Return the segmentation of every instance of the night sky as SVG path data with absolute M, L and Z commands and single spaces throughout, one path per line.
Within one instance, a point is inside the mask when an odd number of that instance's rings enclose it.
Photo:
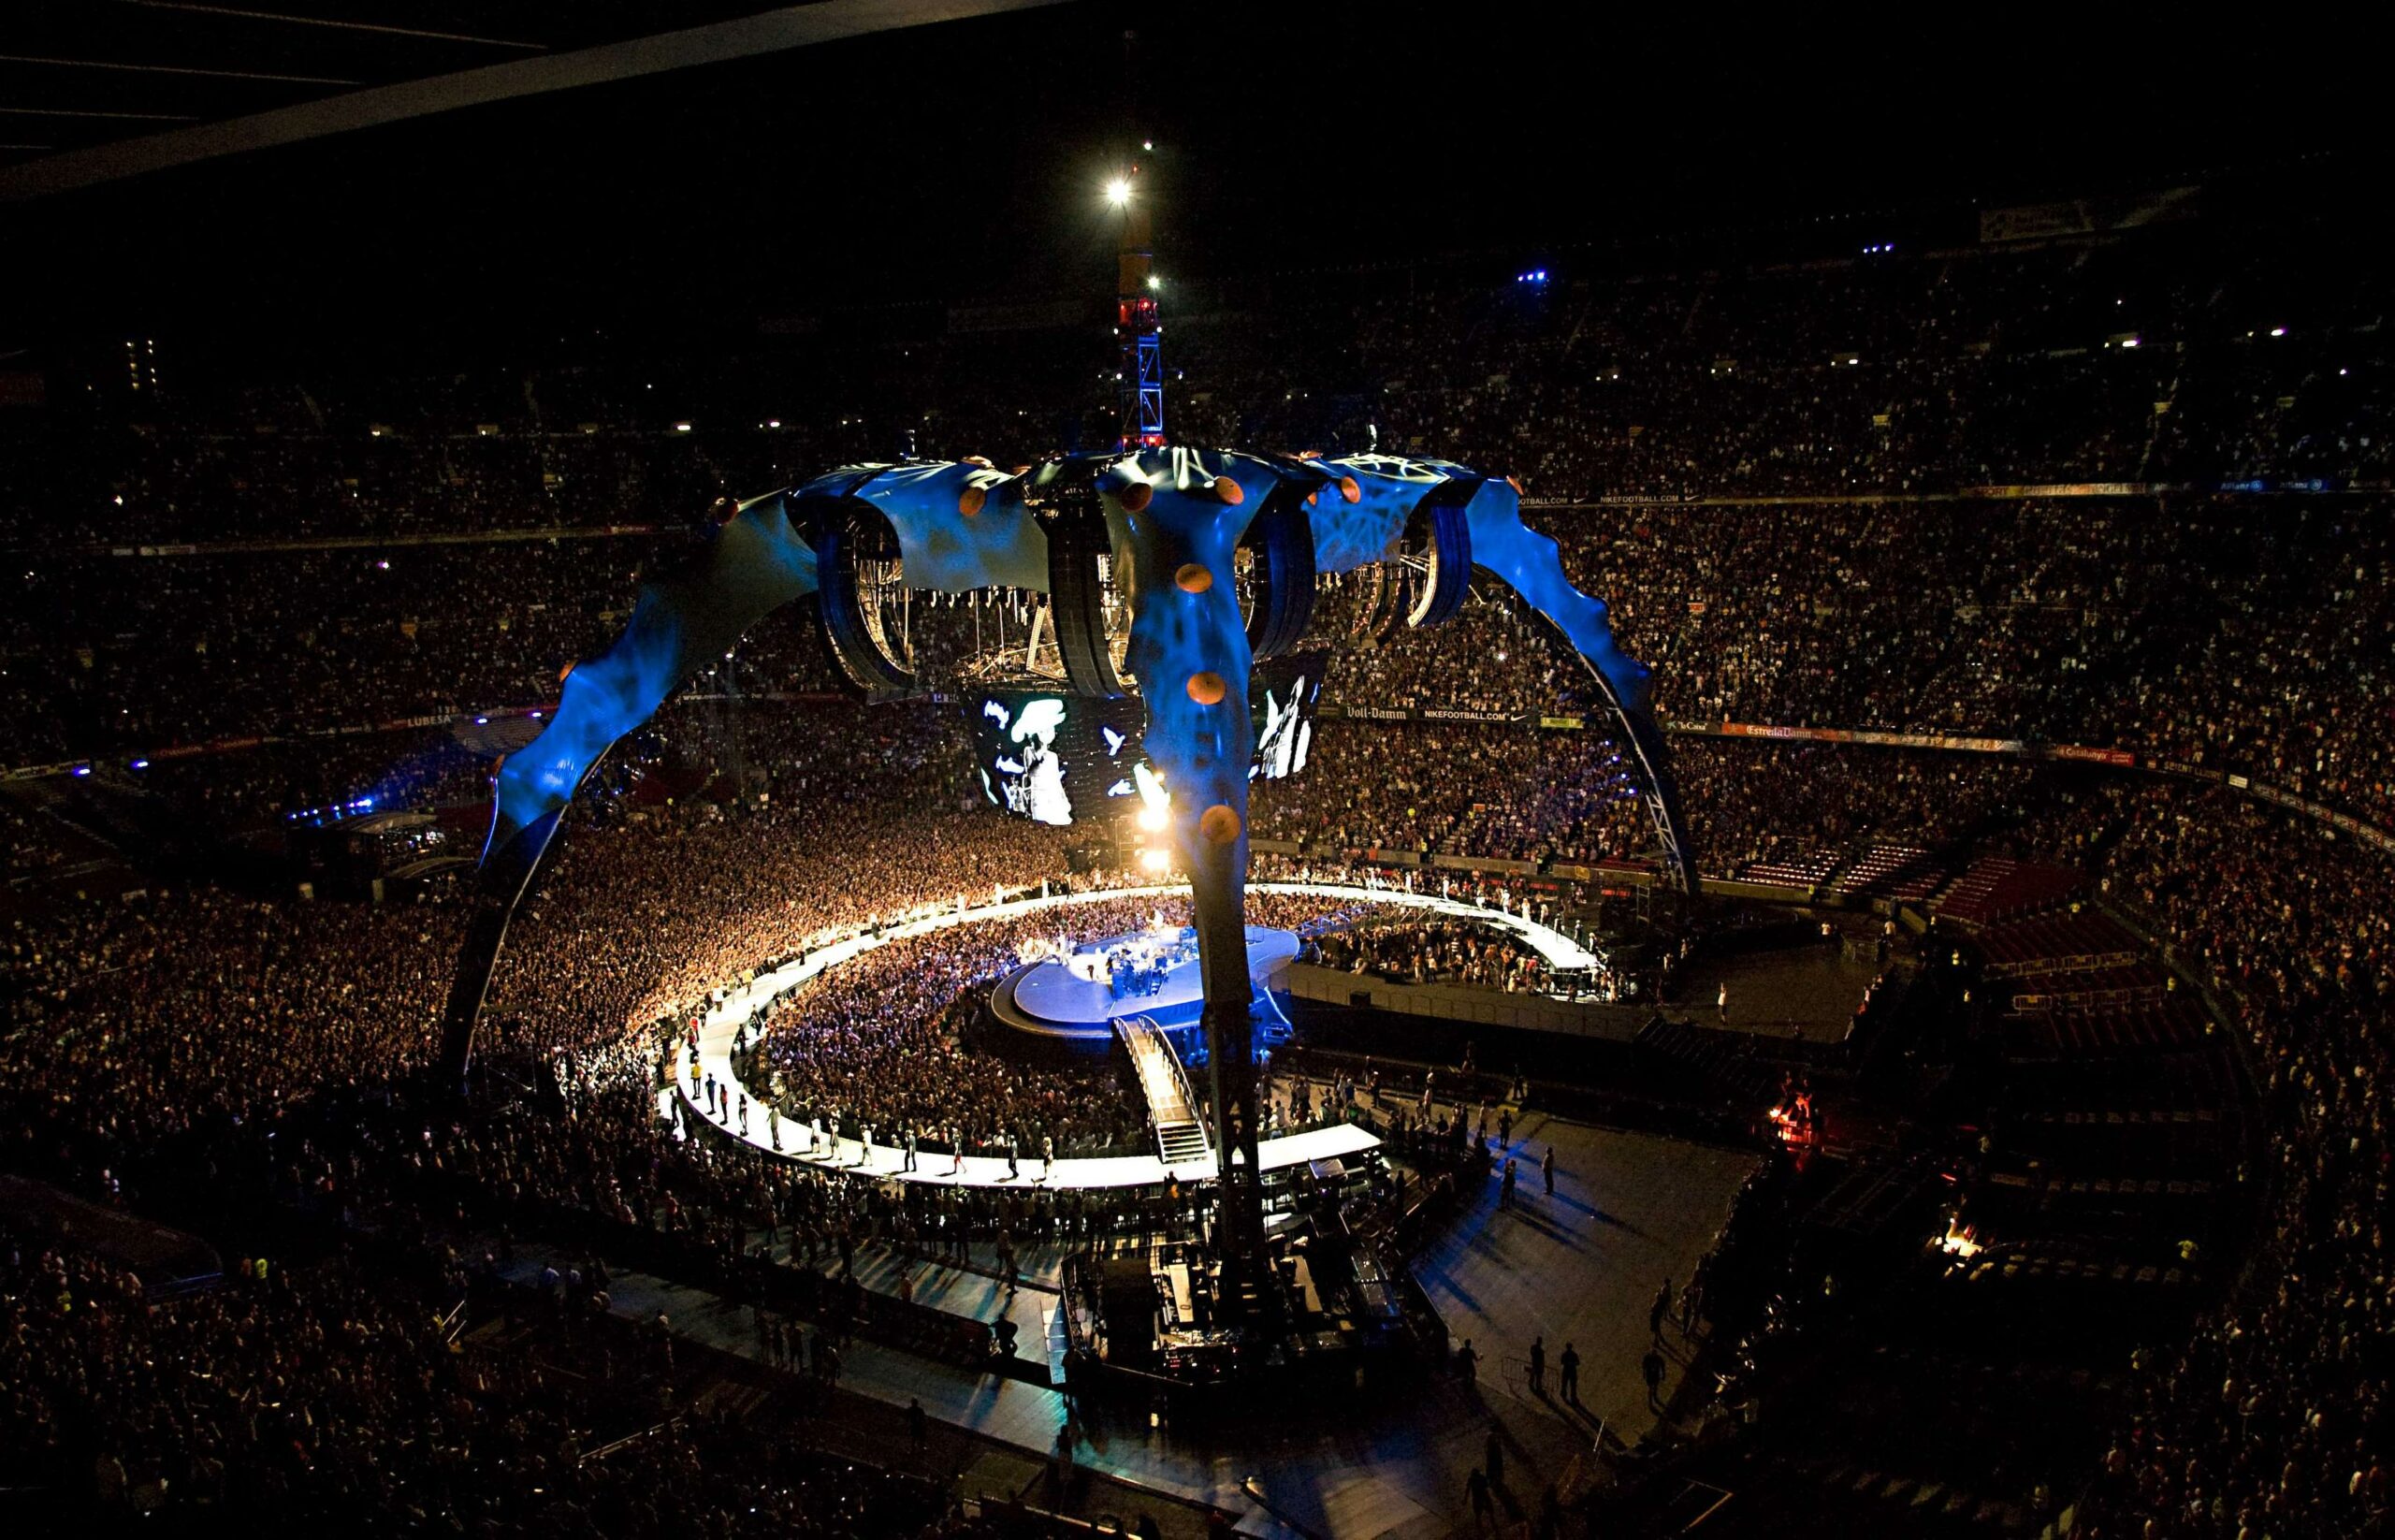
M 1108 284 L 1113 233 L 1097 191 L 1138 121 L 1159 144 L 1145 177 L 1164 269 L 1221 275 L 1472 250 L 1538 261 L 1699 226 L 1774 230 L 1800 254 L 1811 224 L 1827 252 L 1874 231 L 1967 239 L 1967 205 L 2227 180 L 2314 210 L 2323 186 L 2379 184 L 2385 138 L 2359 125 L 2366 101 L 2318 61 L 2346 55 L 2330 37 L 2181 36 L 2166 45 L 2023 31 L 1943 38 L 1884 28 L 1745 35 L 1726 14 L 1656 24 L 1597 7 L 1282 5 L 1087 4 L 902 34 L 451 114 L 0 209 L 0 252 L 17 304 L 0 313 L 0 347 L 149 329 L 218 344 L 370 350 L 439 331 L 454 341 L 593 325 L 752 334 L 757 316 L 901 299 L 1067 293 Z M 1137 93 L 1124 68 L 1125 25 L 1139 32 Z

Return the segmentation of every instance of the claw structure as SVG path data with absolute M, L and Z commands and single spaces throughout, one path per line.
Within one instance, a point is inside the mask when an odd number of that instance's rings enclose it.
M 1226 1259 L 1263 1255 L 1249 979 L 1242 915 L 1248 849 L 1248 778 L 1256 744 L 1248 699 L 1251 665 L 1291 649 L 1310 630 L 1321 579 L 1358 574 L 1391 624 L 1434 626 L 1457 615 L 1475 570 L 1512 589 L 1566 643 L 1614 710 L 1654 825 L 1668 882 L 1693 893 L 1692 861 L 1650 704 L 1649 672 L 1616 646 L 1604 603 L 1571 585 L 1552 540 L 1523 526 L 1515 484 L 1453 463 L 1380 456 L 1326 458 L 1152 446 L 1120 454 L 1059 458 L 1011 474 L 977 460 L 854 466 L 742 504 L 682 569 L 645 583 L 626 629 L 606 652 L 570 669 L 556 716 L 538 738 L 501 763 L 475 905 L 444 1020 L 448 1066 L 463 1076 L 490 973 L 514 910 L 550 853 L 573 792 L 615 744 L 777 607 L 814 593 L 833 657 L 868 697 L 905 696 L 922 688 L 878 594 L 1021 592 L 1046 596 L 1041 613 L 1066 691 L 1086 697 L 1139 696 L 1146 711 L 1145 751 L 1169 795 L 1170 830 L 1194 892 L 1217 1146 L 1223 1151 L 1221 1213 Z

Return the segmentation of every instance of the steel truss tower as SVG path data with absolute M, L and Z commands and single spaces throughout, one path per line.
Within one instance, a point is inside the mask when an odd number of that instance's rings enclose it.
M 1128 451 L 1165 445 L 1164 388 L 1161 370 L 1159 309 L 1148 213 L 1137 196 L 1138 167 L 1135 164 L 1123 182 L 1124 234 L 1118 263 L 1118 289 L 1115 328 L 1119 350 L 1118 380 L 1119 412 L 1118 447 Z

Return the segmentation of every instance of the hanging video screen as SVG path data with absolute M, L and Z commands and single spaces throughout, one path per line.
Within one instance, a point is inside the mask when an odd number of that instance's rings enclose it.
M 1279 779 L 1303 771 L 1310 751 L 1326 654 L 1307 653 L 1271 660 L 1256 669 L 1251 683 L 1251 710 L 1256 741 L 1256 758 L 1250 779 Z
M 1145 708 L 1137 699 L 1094 700 L 1052 691 L 1000 690 L 967 694 L 963 701 L 973 731 L 982 787 L 992 803 L 1009 814 L 1060 826 L 1104 817 L 1110 803 L 1117 811 L 1137 806 L 1145 783 L 1152 794 L 1157 783 L 1140 743 Z M 1259 664 L 1251 681 L 1250 704 L 1256 746 L 1250 779 L 1276 779 L 1300 773 L 1309 758 L 1321 684 L 1322 654 L 1300 654 Z

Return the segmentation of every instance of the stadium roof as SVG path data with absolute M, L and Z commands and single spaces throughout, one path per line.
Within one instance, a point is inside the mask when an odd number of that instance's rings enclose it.
M 17 0 L 0 15 L 0 196 L 33 196 L 205 159 L 470 106 L 933 22 L 1052 4 L 1054 0 L 832 0 L 762 9 L 750 0 Z

